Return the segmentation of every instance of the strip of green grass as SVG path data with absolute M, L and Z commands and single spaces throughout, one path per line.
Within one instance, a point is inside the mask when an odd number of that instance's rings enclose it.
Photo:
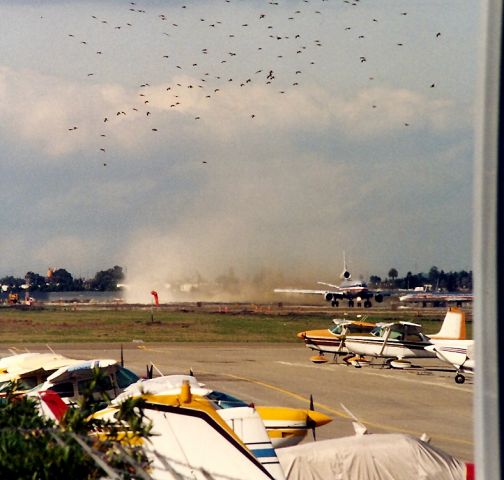
M 222 314 L 199 312 L 186 312 L 156 311 L 152 322 L 151 312 L 147 310 L 75 310 L 70 308 L 53 310 L 0 310 L 0 343 L 110 342 L 130 342 L 137 339 L 146 342 L 270 342 L 274 343 L 301 342 L 295 335 L 300 331 L 329 328 L 332 324 L 331 316 L 277 315 L 255 314 Z M 425 333 L 429 334 L 439 330 L 440 320 L 421 320 Z M 373 317 L 367 321 L 391 321 L 390 317 Z

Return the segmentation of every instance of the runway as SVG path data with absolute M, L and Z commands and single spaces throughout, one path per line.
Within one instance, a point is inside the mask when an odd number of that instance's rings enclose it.
M 431 437 L 433 444 L 464 460 L 473 461 L 472 376 L 462 385 L 455 384 L 452 371 L 435 359 L 416 360 L 415 364 L 426 368 L 406 371 L 384 369 L 379 365 L 358 369 L 334 363 L 315 365 L 309 361 L 310 351 L 301 345 L 285 344 L 155 344 L 131 343 L 124 346 L 125 366 L 144 376 L 147 362 L 152 362 L 162 374 L 188 373 L 191 368 L 198 380 L 217 390 L 221 390 L 258 405 L 278 405 L 294 407 L 308 407 L 310 394 L 314 396 L 315 408 L 334 417 L 333 422 L 317 430 L 317 440 L 354 434 L 351 421 L 341 405 L 345 405 L 372 433 L 401 432 L 419 436 L 425 433 Z M 119 344 L 97 344 L 57 344 L 56 352 L 75 358 L 120 358 Z M 42 351 L 47 349 L 42 345 L 28 345 L 29 351 Z M 0 347 L 0 356 L 9 354 L 6 344 Z

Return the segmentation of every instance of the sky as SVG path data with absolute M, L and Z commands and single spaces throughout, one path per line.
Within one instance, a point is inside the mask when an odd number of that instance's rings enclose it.
M 471 258 L 475 87 L 478 73 L 479 2 L 464 0 L 359 0 L 301 0 L 127 1 L 3 0 L 0 9 L 0 166 L 2 214 L 0 274 L 22 276 L 28 271 L 44 274 L 49 266 L 66 269 L 76 276 L 89 276 L 118 264 L 127 271 L 127 282 L 143 292 L 180 281 L 213 280 L 223 275 L 239 277 L 245 286 L 255 282 L 265 287 L 312 286 L 318 279 L 334 283 L 342 269 L 343 250 L 354 277 L 385 276 L 393 266 L 401 275 L 427 271 L 434 265 L 447 271 L 473 268 Z

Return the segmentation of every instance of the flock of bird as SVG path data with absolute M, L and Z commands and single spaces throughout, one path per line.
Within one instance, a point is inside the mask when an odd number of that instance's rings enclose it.
M 244 19 L 226 16 L 227 21 L 201 16 L 196 3 L 184 5 L 171 5 L 169 14 L 150 10 L 139 2 L 125 2 L 123 8 L 128 10 L 125 23 L 115 23 L 112 19 L 102 17 L 96 12 L 86 20 L 96 27 L 96 35 L 86 39 L 76 32 L 67 32 L 69 39 L 99 57 L 99 61 L 92 62 L 96 69 L 82 75 L 100 82 L 100 66 L 106 62 L 108 52 L 104 44 L 100 44 L 100 28 L 109 28 L 120 33 L 128 30 L 141 36 L 156 30 L 159 26 L 160 44 L 165 51 L 154 61 L 159 63 L 156 68 L 165 69 L 168 80 L 161 86 L 150 79 L 134 86 L 136 98 L 130 105 L 119 110 L 104 112 L 101 124 L 97 129 L 99 152 L 107 153 L 107 137 L 111 128 L 126 116 L 135 115 L 148 121 L 147 127 L 155 134 L 163 131 L 163 125 L 157 116 L 158 110 L 156 106 L 161 94 L 164 101 L 168 100 L 169 109 L 180 110 L 189 94 L 197 93 L 198 102 L 211 102 L 235 88 L 243 89 L 245 97 L 247 88 L 256 85 L 266 86 L 279 95 L 286 95 L 293 89 L 299 88 L 306 74 L 314 76 L 317 72 L 317 60 L 322 57 L 311 54 L 324 47 L 324 43 L 318 38 L 314 38 L 314 28 L 306 28 L 307 22 L 313 22 L 324 17 L 328 3 L 338 1 L 346 8 L 357 8 L 361 0 L 304 0 L 300 3 L 296 2 L 297 8 L 288 9 L 289 1 L 265 1 L 261 12 L 244 8 Z M 188 44 L 198 45 L 197 37 L 202 28 L 207 29 L 204 39 L 211 39 L 211 43 L 188 56 Z M 358 40 L 363 40 L 368 36 L 351 25 L 346 25 L 343 30 Z M 357 51 L 355 57 L 356 65 L 368 62 L 368 56 L 363 51 Z M 223 4 L 218 11 L 225 7 L 241 0 L 222 0 Z M 247 115 L 252 121 L 259 115 L 260 111 L 249 111 Z M 77 132 L 78 125 L 68 126 L 68 132 Z M 281 5 L 282 13 L 289 11 L 285 18 L 279 16 L 278 9 Z M 380 18 L 368 18 L 371 24 L 380 23 Z M 397 12 L 398 21 L 409 12 Z M 201 120 L 203 113 L 193 115 L 195 121 Z M 404 40 L 396 43 L 396 47 L 404 47 Z M 410 120 L 404 120 L 403 126 L 410 127 Z M 434 39 L 441 38 L 441 32 L 437 32 Z M 431 82 L 428 87 L 433 88 L 437 85 Z M 368 76 L 369 81 L 374 80 L 375 76 Z M 378 106 L 373 103 L 370 107 L 374 109 Z

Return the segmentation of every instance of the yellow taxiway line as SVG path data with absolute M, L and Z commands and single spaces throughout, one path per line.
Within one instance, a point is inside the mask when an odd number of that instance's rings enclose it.
M 309 399 L 293 392 L 261 381 L 246 377 L 230 374 L 220 373 L 224 376 L 248 382 L 274 390 L 301 401 L 305 403 L 309 403 Z M 409 434 L 419 437 L 425 432 L 419 432 L 381 423 L 372 422 L 359 418 L 358 420 L 365 425 L 387 431 L 392 431 Z M 319 402 L 314 402 L 314 407 L 316 407 L 334 415 L 347 419 L 354 419 L 347 414 Z M 473 446 L 474 442 L 461 439 L 443 435 L 435 434 L 429 436 L 434 439 L 435 439 Z
M 281 393 L 301 401 L 307 405 L 310 399 L 305 397 L 294 392 L 251 378 L 232 374 L 228 374 L 220 372 L 214 372 L 199 370 L 203 374 L 221 375 L 227 377 L 249 382 Z M 386 431 L 393 431 L 408 434 L 419 437 L 424 433 L 398 427 L 391 425 L 369 421 L 359 418 L 358 420 L 364 425 Z M 314 401 L 314 406 L 336 416 L 347 419 L 354 419 L 347 414 L 322 403 Z M 440 434 L 428 435 L 434 439 L 466 445 L 473 446 L 474 442 Z M 143 350 L 156 352 L 156 350 L 139 344 L 138 348 Z M 164 353 L 161 351 L 157 350 L 158 353 Z

